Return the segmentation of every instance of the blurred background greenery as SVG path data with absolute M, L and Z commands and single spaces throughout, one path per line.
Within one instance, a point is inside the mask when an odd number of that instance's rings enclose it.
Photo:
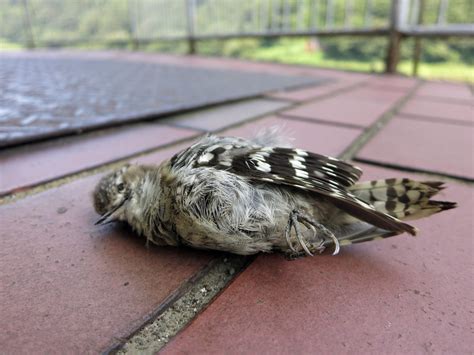
M 220 55 L 250 59 L 296 64 L 311 65 L 328 68 L 366 72 L 383 72 L 385 55 L 388 39 L 382 38 L 338 37 L 340 38 L 322 38 L 318 40 L 298 39 L 260 40 L 253 39 L 241 40 L 233 40 L 223 43 L 203 43 L 199 45 L 200 53 L 211 55 Z M 473 41 L 468 39 L 441 40 L 423 39 L 422 59 L 418 75 L 423 78 L 474 82 L 473 62 L 474 52 Z M 410 75 L 412 71 L 412 54 L 413 40 L 406 40 L 402 45 L 401 60 L 398 66 L 398 71 L 403 74 Z
M 86 49 L 134 49 L 172 53 L 186 53 L 188 47 L 184 38 L 187 30 L 185 0 L 0 0 L 0 48 L 4 50 L 20 49 L 33 44 L 37 47 L 62 47 Z M 351 16 L 348 23 L 347 12 L 348 0 L 332 0 L 334 15 L 328 24 L 327 7 L 330 1 L 308 0 L 246 0 L 195 0 L 195 34 L 200 35 L 273 31 L 277 29 L 302 30 L 309 28 L 346 28 L 383 27 L 388 25 L 390 9 L 390 0 L 354 0 L 350 2 Z M 198 55 L 223 56 L 315 66 L 367 72 L 383 72 L 388 37 L 337 36 L 331 37 L 252 38 L 220 40 L 198 40 L 196 47 Z M 443 79 L 473 82 L 474 38 L 423 39 L 419 76 L 431 79 Z M 447 23 L 472 23 L 474 14 L 474 0 L 450 0 L 446 16 Z M 414 42 L 412 38 L 403 40 L 398 71 L 407 75 L 411 73 Z M 440 0 L 426 0 L 423 15 L 423 25 L 436 24 Z M 371 6 L 370 19 L 367 15 L 367 6 Z M 280 2 L 279 7 L 274 7 L 276 2 Z

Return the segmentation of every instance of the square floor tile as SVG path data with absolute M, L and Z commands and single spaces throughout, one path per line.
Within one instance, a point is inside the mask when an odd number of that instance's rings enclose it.
M 415 96 L 402 107 L 399 112 L 403 114 L 418 116 L 425 118 L 441 119 L 448 120 L 465 122 L 470 123 L 474 123 L 474 103 L 468 104 L 453 102 L 449 102 L 433 99 L 429 99 Z
M 303 118 L 337 124 L 344 124 L 359 127 L 367 127 L 371 125 L 392 107 L 392 103 L 380 102 L 366 98 L 362 99 L 355 94 L 341 95 L 303 105 L 283 112 L 284 115 Z
M 431 171 L 461 177 L 473 179 L 474 175 L 473 147 L 474 127 L 447 123 L 398 118 L 394 118 L 370 141 L 365 145 L 357 155 L 357 158 L 370 161 L 415 169 Z

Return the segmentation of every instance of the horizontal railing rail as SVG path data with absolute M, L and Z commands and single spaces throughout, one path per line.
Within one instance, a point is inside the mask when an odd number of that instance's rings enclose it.
M 422 38 L 466 37 L 474 35 L 472 15 L 464 14 L 465 23 L 452 21 L 450 15 L 460 2 L 451 0 L 290 0 L 125 0 L 121 2 L 102 0 L 65 0 L 61 1 L 23 0 L 9 2 L 20 9 L 24 42 L 27 47 L 57 47 L 87 43 L 103 43 L 119 45 L 131 44 L 134 49 L 155 41 L 173 41 L 184 40 L 188 42 L 188 53 L 196 53 L 196 42 L 207 40 L 224 40 L 242 38 L 313 37 L 350 36 L 382 36 L 390 38 L 386 54 L 386 72 L 395 72 L 400 54 L 400 45 L 403 39 L 413 37 L 416 42 L 413 58 L 415 73 L 420 56 Z M 51 36 L 53 25 L 43 10 L 54 11 L 46 7 L 54 3 L 57 16 L 69 18 L 65 23 L 57 25 L 64 35 Z M 106 27 L 108 15 L 120 20 L 110 31 L 113 35 L 104 36 L 95 27 Z M 90 23 L 81 19 L 91 17 L 91 10 L 104 12 Z M 89 26 L 85 29 L 86 37 L 78 36 L 85 24 Z M 430 22 L 424 20 L 424 13 L 430 14 Z M 75 13 L 66 12 L 75 8 Z

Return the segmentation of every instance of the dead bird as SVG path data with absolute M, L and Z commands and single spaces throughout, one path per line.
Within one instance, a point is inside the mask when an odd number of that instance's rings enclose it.
M 422 218 L 455 207 L 457 203 L 431 200 L 443 187 L 443 183 L 436 181 L 416 181 L 402 177 L 357 183 L 362 173 L 358 167 L 338 159 L 303 150 L 278 146 L 276 141 L 265 136 L 250 140 L 240 138 L 209 135 L 157 166 L 141 165 L 128 165 L 102 178 L 93 192 L 94 209 L 102 216 L 96 224 L 106 223 L 117 220 L 126 222 L 138 233 L 144 235 L 147 241 L 158 245 L 187 246 L 202 249 L 211 249 L 246 255 L 262 252 L 282 252 L 290 259 L 318 254 L 329 251 L 337 255 L 341 246 L 389 237 L 404 233 L 416 235 L 418 229 L 402 221 Z

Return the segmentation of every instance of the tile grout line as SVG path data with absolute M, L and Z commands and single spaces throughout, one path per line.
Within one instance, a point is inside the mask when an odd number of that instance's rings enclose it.
M 267 100 L 285 102 L 289 105 L 273 111 L 260 114 L 224 127 L 209 131 L 204 131 L 202 132 L 214 133 L 218 133 L 230 129 L 236 128 L 249 123 L 255 122 L 266 117 L 270 115 L 274 115 L 278 117 L 285 115 L 284 111 L 291 109 L 309 102 L 319 101 L 334 95 L 339 95 L 337 94 L 348 92 L 357 88 L 366 86 L 367 82 L 363 81 L 360 81 L 356 83 L 343 88 L 340 88 L 323 95 L 313 98 L 302 101 L 287 100 L 273 97 L 270 97 L 265 94 L 255 97 L 256 98 Z M 171 122 L 167 122 L 168 125 L 172 127 L 191 129 L 195 129 L 192 127 L 180 124 L 174 124 Z M 360 127 L 352 127 L 355 128 L 362 128 Z
M 282 100 L 287 100 L 293 102 L 295 107 L 296 106 L 302 105 L 307 103 L 319 101 L 330 97 L 344 93 L 349 92 L 360 87 L 364 87 L 369 84 L 369 80 L 368 79 L 364 80 L 361 80 L 344 87 L 337 88 L 321 95 L 319 95 L 302 100 L 284 99 Z M 271 97 L 272 93 L 266 93 L 264 97 Z M 273 98 L 278 100 L 283 99 L 273 96 Z M 334 84 L 339 82 L 335 81 Z
M 152 314 L 149 319 L 130 335 L 122 341 L 114 344 L 105 350 L 102 354 L 125 354 L 130 353 L 153 354 L 160 350 L 178 333 L 183 329 L 211 303 L 220 292 L 225 288 L 242 272 L 249 266 L 256 256 L 244 256 L 229 254 L 224 254 L 224 256 L 218 257 L 210 261 L 200 272 L 189 279 L 182 292 L 168 298 L 166 304 Z
M 257 114 L 246 119 L 243 119 L 239 121 L 223 127 L 211 130 L 202 129 L 201 131 L 203 134 L 209 134 L 209 133 L 213 134 L 238 127 L 264 118 L 273 115 L 277 115 L 281 110 L 285 110 L 289 108 L 294 106 L 294 104 L 290 102 L 282 100 L 268 100 L 265 96 L 261 95 L 253 98 L 254 99 L 261 99 L 271 101 L 278 101 L 287 103 L 288 105 L 272 111 L 268 111 L 263 113 Z M 171 127 L 175 128 L 188 129 L 192 129 L 199 130 L 194 127 L 179 123 L 167 122 L 166 124 Z
M 438 102 L 450 104 L 455 104 L 463 106 L 472 106 L 472 102 L 468 99 L 462 99 L 450 98 L 440 97 L 432 95 L 419 94 L 415 96 L 417 97 L 417 98 L 422 100 L 423 101 L 434 102 Z
M 371 125 L 364 130 L 354 142 L 340 154 L 339 158 L 346 160 L 354 159 L 356 155 L 375 135 L 379 133 L 398 112 L 398 110 L 406 104 L 415 94 L 418 90 L 424 83 L 420 81 L 413 87 L 403 97 L 398 100 L 377 120 Z
M 359 87 L 363 87 L 368 83 L 364 81 L 361 81 L 347 87 L 333 91 L 324 95 L 319 96 L 315 98 L 308 99 L 304 101 L 289 101 L 289 105 L 281 108 L 274 111 L 259 115 L 236 123 L 213 131 L 208 131 L 212 133 L 217 133 L 222 132 L 226 130 L 236 128 L 250 123 L 255 122 L 268 116 L 273 115 L 280 118 L 285 115 L 284 111 L 303 105 L 309 102 L 313 102 L 322 100 L 331 96 L 350 91 L 355 89 Z M 265 93 L 261 98 L 266 99 Z M 180 127 L 183 128 L 189 128 L 187 127 Z
M 361 125 L 352 124 L 328 120 L 317 118 L 310 118 L 297 116 L 290 114 L 284 113 L 280 113 L 278 117 L 286 120 L 299 121 L 307 123 L 312 123 L 328 125 L 338 127 L 348 128 L 353 129 L 362 130 L 366 129 L 366 127 Z
M 0 206 L 20 200 L 24 198 L 44 192 L 53 188 L 61 186 L 71 182 L 119 167 L 126 163 L 130 160 L 151 154 L 195 139 L 203 135 L 206 132 L 201 132 L 196 130 L 196 134 L 191 136 L 176 140 L 160 146 L 151 148 L 126 156 L 89 168 L 68 174 L 32 185 L 26 186 L 17 191 L 15 190 L 0 194 Z
M 397 115 L 406 116 L 406 115 L 398 111 L 410 100 L 414 97 L 421 86 L 426 83 L 424 81 L 420 81 L 417 85 L 412 88 L 407 94 L 396 102 L 391 109 L 385 113 L 374 123 L 365 130 L 339 157 L 344 160 L 350 160 L 376 166 L 402 171 L 424 174 L 452 180 L 458 182 L 473 184 L 474 180 L 470 178 L 435 171 L 409 167 L 401 165 L 380 162 L 356 157 L 357 153 L 374 137 Z M 430 121 L 434 123 L 449 123 L 457 125 L 472 126 L 471 124 L 467 123 L 462 124 L 458 121 L 454 123 L 452 121 L 444 119 L 439 120 L 433 119 L 424 119 L 419 117 L 417 118 L 423 121 Z M 417 119 L 408 117 L 400 117 L 403 119 Z
M 356 158 L 355 155 L 379 132 L 397 115 L 404 116 L 403 119 L 417 119 L 439 123 L 449 123 L 457 125 L 472 126 L 472 124 L 463 121 L 455 120 L 455 121 L 443 118 L 436 118 L 400 113 L 399 110 L 409 101 L 415 97 L 417 92 L 426 82 L 421 80 L 413 87 L 376 121 L 371 125 L 367 127 L 335 122 L 319 119 L 312 119 L 296 116 L 284 112 L 276 114 L 279 118 L 297 120 L 312 123 L 317 123 L 340 127 L 363 130 L 359 137 L 346 148 L 338 157 L 345 160 L 352 160 L 361 162 L 372 165 L 410 172 L 416 172 L 444 177 L 460 182 L 473 182 L 472 179 L 440 172 L 419 169 Z M 351 86 L 351 89 L 367 86 L 368 82 L 360 82 Z M 314 100 L 314 99 L 296 102 L 300 105 Z M 347 88 L 335 91 L 342 92 L 351 91 Z M 325 98 L 331 96 L 331 93 L 318 98 Z M 285 111 L 284 108 L 278 111 Z
M 447 179 L 454 182 L 460 183 L 466 183 L 471 186 L 474 182 L 474 179 L 462 176 L 449 174 L 443 172 L 418 168 L 409 167 L 390 163 L 381 162 L 373 160 L 361 158 L 354 158 L 353 161 L 384 168 L 412 173 L 417 173 L 424 174 L 430 176 L 436 176 L 440 178 Z
M 469 122 L 457 119 L 452 119 L 441 117 L 426 116 L 418 114 L 414 114 L 401 112 L 398 112 L 397 114 L 401 119 L 405 119 L 411 120 L 428 122 L 446 124 L 458 125 L 462 126 L 466 126 L 470 127 L 474 125 L 474 119 L 473 122 Z

